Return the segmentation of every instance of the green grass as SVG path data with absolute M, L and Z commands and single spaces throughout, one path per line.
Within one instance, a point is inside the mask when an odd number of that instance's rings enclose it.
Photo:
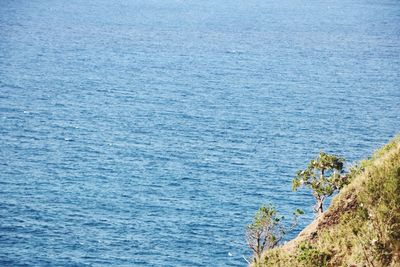
M 258 266 L 367 266 L 375 267 L 400 266 L 400 135 L 378 151 L 370 158 L 362 161 L 350 171 L 352 182 L 339 193 L 333 200 L 329 208 L 316 224 L 316 234 L 308 237 L 297 238 L 295 247 L 290 249 L 285 245 L 268 251 L 262 255 L 262 259 Z

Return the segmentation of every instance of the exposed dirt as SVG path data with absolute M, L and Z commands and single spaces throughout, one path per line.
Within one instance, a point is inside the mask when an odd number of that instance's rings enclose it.
M 349 212 L 354 211 L 357 209 L 358 205 L 357 198 L 355 194 L 352 193 L 354 192 L 350 192 L 345 196 L 344 196 L 334 209 L 330 210 L 329 210 L 325 213 L 323 215 L 317 226 L 317 231 L 328 228 L 339 223 L 342 215 Z
M 351 191 L 346 194 L 346 197 L 342 197 L 340 202 L 333 208 L 328 209 L 327 211 L 318 217 L 304 229 L 299 234 L 296 238 L 288 242 L 281 247 L 287 251 L 292 251 L 296 248 L 298 244 L 304 241 L 315 241 L 318 236 L 318 232 L 324 229 L 329 228 L 339 223 L 342 215 L 349 212 L 356 210 L 358 206 L 356 195 Z

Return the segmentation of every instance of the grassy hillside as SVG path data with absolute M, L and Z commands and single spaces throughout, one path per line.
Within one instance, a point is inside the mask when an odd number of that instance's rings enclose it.
M 297 238 L 280 247 L 268 251 L 263 254 L 261 261 L 257 266 L 364 266 L 376 267 L 381 266 L 400 266 L 400 135 L 376 152 L 372 157 L 361 162 L 351 170 L 350 175 L 352 182 L 341 191 L 333 200 L 328 210 L 300 233 Z

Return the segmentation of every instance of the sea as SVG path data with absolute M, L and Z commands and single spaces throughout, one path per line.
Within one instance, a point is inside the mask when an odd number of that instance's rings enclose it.
M 309 191 L 291 192 L 292 177 L 321 151 L 344 156 L 347 161 L 346 168 L 371 154 L 400 132 L 400 2 L 396 0 L 151 0 L 0 0 L 0 266 L 246 266 L 252 254 L 246 243 L 245 230 L 261 204 L 273 204 L 289 225 L 294 210 L 299 208 L 305 211 L 296 228 L 285 236 L 285 241 L 292 238 L 315 217 L 312 211 L 314 201 Z

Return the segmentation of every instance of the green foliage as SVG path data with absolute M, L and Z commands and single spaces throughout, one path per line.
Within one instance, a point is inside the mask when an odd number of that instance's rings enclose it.
M 287 232 L 293 229 L 297 224 L 297 217 L 305 213 L 302 210 L 298 209 L 293 213 L 294 217 L 292 223 L 289 227 L 285 227 L 283 223 L 284 217 L 279 215 L 276 210 L 272 205 L 262 205 L 256 213 L 253 219 L 253 222 L 247 226 L 246 231 L 246 237 L 249 247 L 253 250 L 254 254 L 254 261 L 258 262 L 262 253 L 267 250 L 269 250 L 277 246 Z
M 308 242 L 304 242 L 299 245 L 298 250 L 297 259 L 299 263 L 303 266 L 316 267 L 320 267 L 327 266 L 328 262 L 331 257 L 332 256 L 328 253 L 320 250 Z
M 276 246 L 281 239 L 284 233 L 284 230 L 281 221 L 283 217 L 278 215 L 276 210 L 273 206 L 269 205 L 262 205 L 256 213 L 253 219 L 253 222 L 247 226 L 246 232 L 246 236 L 247 242 L 249 246 L 253 251 L 255 255 L 255 260 L 257 261 L 264 250 L 270 249 Z
M 315 198 L 317 203 L 314 210 L 321 214 L 323 211 L 323 203 L 325 199 L 348 184 L 348 180 L 346 176 L 343 175 L 343 170 L 345 159 L 335 155 L 327 154 L 321 151 L 317 158 L 310 161 L 306 169 L 298 171 L 296 176 L 292 182 L 292 187 L 295 192 L 299 187 L 304 186 L 312 190 L 313 195 Z

